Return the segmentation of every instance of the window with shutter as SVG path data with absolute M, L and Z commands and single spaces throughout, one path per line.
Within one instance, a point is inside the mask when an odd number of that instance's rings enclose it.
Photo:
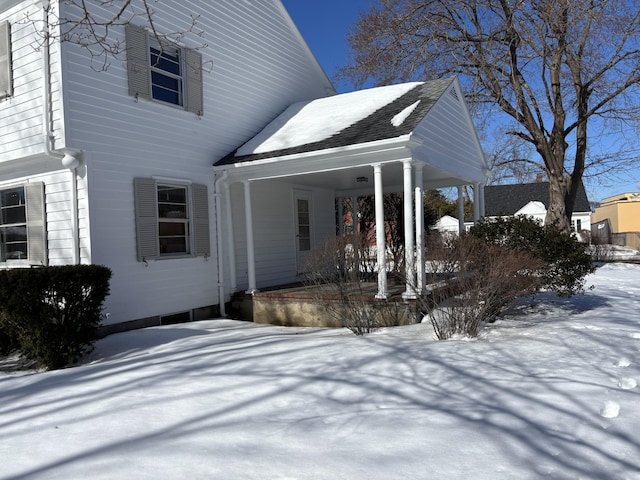
M 21 186 L 11 188 L 0 191 L 0 262 L 27 262 L 34 265 L 47 265 L 46 225 L 44 193 L 44 184 L 39 181 Z
M 11 32 L 10 25 L 7 21 L 0 23 L 0 99 L 9 97 L 13 94 L 12 73 L 11 44 Z
M 180 106 L 199 115 L 203 115 L 203 99 L 202 58 L 200 53 L 195 50 L 181 47 L 173 44 L 160 44 L 157 39 L 150 36 L 146 29 L 128 24 L 126 29 L 128 82 L 129 86 L 129 94 L 138 98 L 149 99 Z
M 139 261 L 187 255 L 210 256 L 208 197 L 206 185 L 195 185 L 160 183 L 153 179 L 137 178 L 134 182 L 136 217 L 137 250 Z

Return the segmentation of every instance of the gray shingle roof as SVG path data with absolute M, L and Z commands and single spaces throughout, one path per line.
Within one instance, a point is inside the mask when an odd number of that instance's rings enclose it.
M 359 144 L 398 137 L 411 133 L 436 102 L 453 82 L 453 78 L 448 78 L 430 81 L 420 84 L 398 98 L 379 109 L 367 117 L 363 118 L 334 135 L 324 140 L 269 152 L 236 156 L 237 149 L 214 164 L 218 166 L 252 161 L 261 159 L 302 153 Z M 420 102 L 417 107 L 400 126 L 394 126 L 391 121 L 394 116 L 418 101 Z
M 547 210 L 549 207 L 549 182 L 535 182 L 537 183 L 501 185 L 486 186 L 484 191 L 485 205 L 485 214 L 489 216 L 512 215 L 514 214 L 531 201 L 538 201 L 544 204 Z M 575 212 L 590 212 L 590 207 L 586 192 L 582 183 L 578 188 L 574 209 Z

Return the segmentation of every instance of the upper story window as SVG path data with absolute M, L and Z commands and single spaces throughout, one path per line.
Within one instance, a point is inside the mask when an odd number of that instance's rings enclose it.
M 10 25 L 7 21 L 0 23 L 0 99 L 9 97 L 13 94 L 12 75 L 11 42 L 11 34 Z
M 158 40 L 150 36 L 146 29 L 128 24 L 126 30 L 128 83 L 129 83 L 129 94 L 136 97 L 163 102 L 179 106 L 198 115 L 203 115 L 203 100 L 202 59 L 200 53 L 195 50 L 171 44 L 159 44 Z

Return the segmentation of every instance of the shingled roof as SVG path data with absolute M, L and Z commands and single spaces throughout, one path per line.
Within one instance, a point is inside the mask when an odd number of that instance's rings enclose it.
M 501 185 L 486 186 L 484 190 L 485 206 L 485 215 L 490 216 L 513 215 L 530 202 L 535 201 L 542 202 L 548 211 L 549 205 L 549 182 L 535 182 L 537 183 Z M 586 192 L 582 183 L 578 187 L 574 209 L 575 212 L 590 212 L 590 207 Z
M 321 150 L 347 146 L 388 139 L 410 134 L 440 97 L 444 94 L 453 82 L 453 78 L 447 78 L 421 83 L 410 84 L 415 86 L 367 116 L 356 120 L 351 124 L 334 134 L 320 140 L 306 143 L 304 139 L 296 144 L 281 149 L 264 152 L 238 155 L 242 148 L 237 149 L 214 164 L 219 166 Z M 275 125 L 296 121 L 295 114 L 290 113 L 300 110 L 313 102 L 321 101 L 329 105 L 345 99 L 340 97 L 349 93 L 321 99 L 292 105 L 263 129 L 262 133 L 276 130 Z M 365 99 L 367 94 L 375 95 L 375 88 L 368 91 L 353 92 Z M 379 87 L 379 89 L 392 88 L 397 86 Z

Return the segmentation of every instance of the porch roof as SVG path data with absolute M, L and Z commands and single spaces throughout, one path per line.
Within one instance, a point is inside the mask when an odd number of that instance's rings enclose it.
M 418 82 L 372 88 L 294 104 L 290 106 L 252 139 L 214 164 L 225 165 L 360 144 L 399 137 L 411 133 L 416 126 L 452 82 L 454 78 L 447 78 L 426 83 Z
M 336 191 L 348 191 L 363 188 L 356 180 L 371 176 L 371 166 L 409 160 L 423 163 L 429 188 L 434 188 L 485 182 L 487 166 L 457 79 L 453 77 L 425 82 L 417 82 L 373 88 L 294 104 L 289 107 L 254 137 L 234 151 L 214 163 L 214 171 L 228 171 L 230 181 L 256 180 L 297 176 L 296 182 L 309 185 L 321 186 L 332 185 Z M 401 169 L 387 169 L 385 175 L 385 188 L 401 185 Z

